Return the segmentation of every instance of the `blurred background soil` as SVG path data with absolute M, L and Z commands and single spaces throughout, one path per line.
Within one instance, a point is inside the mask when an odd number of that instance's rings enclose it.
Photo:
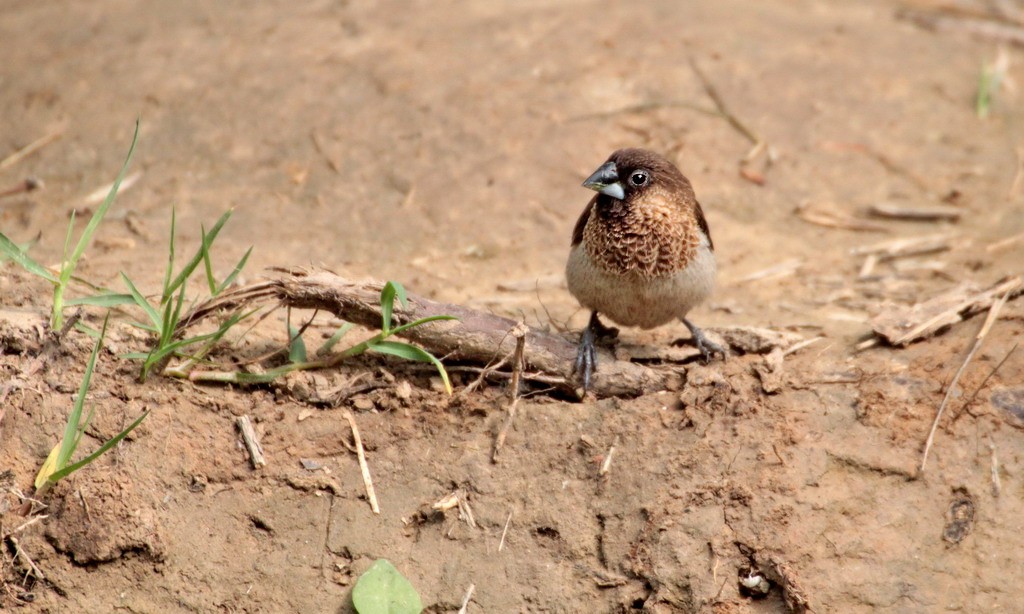
M 269 266 L 320 265 L 354 278 L 396 279 L 423 295 L 575 332 L 586 321 L 561 278 L 571 230 L 589 195 L 579 184 L 615 148 L 638 145 L 664 152 L 691 178 L 707 215 L 719 257 L 719 289 L 692 317 L 701 326 L 758 325 L 821 339 L 775 364 L 758 355 L 681 366 L 678 391 L 574 403 L 540 394 L 523 400 L 499 463 L 491 463 L 492 444 L 506 417 L 499 385 L 448 399 L 425 368 L 377 358 L 263 388 L 200 386 L 158 378 L 136 383 L 136 365 L 116 357 L 146 342 L 122 323 L 115 326 L 89 395 L 98 412 L 84 445 L 91 449 L 148 408 L 153 413 L 124 444 L 50 493 L 46 518 L 26 527 L 18 510 L 42 461 L 61 433 L 92 342 L 75 332 L 45 364 L 32 365 L 38 346 L 0 334 L 1 607 L 46 612 L 349 612 L 351 584 L 376 558 L 388 558 L 414 583 L 431 612 L 456 612 L 473 584 L 467 612 L 960 612 L 1019 611 L 1024 571 L 1024 365 L 1022 300 L 1009 302 L 965 373 L 939 428 L 926 472 L 918 471 L 925 439 L 943 394 L 982 325 L 978 316 L 906 348 L 855 348 L 871 334 L 870 319 L 892 307 L 923 301 L 967 280 L 985 286 L 1022 271 L 1024 260 L 1024 55 L 1024 5 L 1008 1 L 560 2 L 108 2 L 8 2 L 0 10 L 0 160 L 43 137 L 45 147 L 0 169 L 0 192 L 34 176 L 45 188 L 0 197 L 0 229 L 45 264 L 59 262 L 70 211 L 91 211 L 87 196 L 114 179 L 141 116 L 134 183 L 124 188 L 78 272 L 95 283 L 119 288 L 122 270 L 150 293 L 162 282 L 172 206 L 182 253 L 195 248 L 203 225 L 235 208 L 213 254 L 222 278 L 250 245 L 255 247 L 242 281 L 258 280 Z M 2 321 L 49 310 L 49 287 L 8 263 L 0 268 Z M 860 246 L 941 233 L 946 249 L 865 267 Z M 356 413 L 382 508 L 370 513 L 342 411 Z M 243 413 L 254 418 L 269 462 L 253 471 L 233 423 Z M 871 216 L 872 206 L 944 206 L 952 218 L 916 222 Z M 308 391 L 343 387 L 358 375 L 380 384 L 328 408 L 310 402 Z M 1002 80 L 983 120 L 975 106 L 980 75 L 1003 55 Z M 687 335 L 682 324 L 651 331 L 623 330 L 628 342 L 661 347 Z M 455 490 L 470 504 L 474 520 L 430 507 Z M 752 568 L 772 584 L 767 596 L 752 600 L 740 584 Z M 475 377 L 455 374 L 457 392 Z M 326 319 L 308 334 L 330 335 Z M 729 123 L 721 104 L 750 134 Z

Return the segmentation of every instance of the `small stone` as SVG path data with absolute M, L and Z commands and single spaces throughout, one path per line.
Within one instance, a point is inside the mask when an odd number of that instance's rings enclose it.
M 315 471 L 323 468 L 323 464 L 313 459 L 301 458 L 300 461 L 301 465 L 308 471 Z
M 412 393 L 412 388 L 410 383 L 406 380 L 401 380 L 397 385 L 395 389 L 396 396 L 400 399 L 404 401 L 408 401 L 411 397 Z
M 360 411 L 369 411 L 375 408 L 375 404 L 368 397 L 364 396 L 360 396 L 353 400 L 353 407 Z

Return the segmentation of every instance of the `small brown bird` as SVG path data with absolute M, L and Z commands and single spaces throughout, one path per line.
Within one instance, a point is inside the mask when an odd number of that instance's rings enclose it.
M 581 335 L 575 366 L 586 392 L 596 363 L 595 339 L 618 332 L 600 323 L 598 312 L 618 324 L 649 329 L 679 318 L 690 330 L 694 343 L 708 361 L 715 352 L 725 357 L 725 349 L 710 340 L 685 317 L 689 311 L 708 297 L 713 289 L 716 265 L 709 228 L 689 180 L 667 159 L 649 150 L 631 148 L 616 151 L 582 185 L 599 192 L 587 205 L 575 226 L 566 272 L 569 289 L 582 306 L 592 311 L 588 326 Z

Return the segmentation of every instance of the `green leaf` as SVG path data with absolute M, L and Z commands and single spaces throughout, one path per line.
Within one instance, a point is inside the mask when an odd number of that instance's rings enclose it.
M 289 338 L 289 362 L 294 363 L 303 363 L 307 361 L 307 353 L 304 341 L 296 328 L 290 325 L 288 326 Z
M 393 282 L 388 281 L 382 289 L 380 301 L 382 317 L 382 325 L 381 329 L 383 333 L 388 333 L 390 329 L 392 320 L 393 306 L 396 294 L 396 288 Z
M 17 245 L 2 233 L 0 233 L 0 254 L 18 264 L 28 272 L 43 278 L 53 283 L 57 283 L 58 279 L 51 272 L 28 256 L 24 249 Z
M 387 560 L 379 559 L 360 577 L 352 591 L 353 604 L 358 614 L 419 614 L 423 608 L 420 598 L 412 584 Z
M 369 350 L 392 355 L 411 360 L 422 362 L 428 362 L 434 364 L 442 378 L 446 391 L 450 396 L 452 393 L 452 389 L 448 375 L 442 363 L 435 357 L 425 350 L 416 346 L 400 342 L 386 341 L 380 341 L 369 345 Z

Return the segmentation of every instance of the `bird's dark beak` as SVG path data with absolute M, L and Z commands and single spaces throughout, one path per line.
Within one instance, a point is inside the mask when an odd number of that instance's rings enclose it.
M 618 177 L 618 172 L 614 162 L 610 161 L 604 164 L 600 167 L 589 177 L 581 184 L 585 187 L 610 196 L 616 199 L 623 200 L 625 196 L 623 187 Z

